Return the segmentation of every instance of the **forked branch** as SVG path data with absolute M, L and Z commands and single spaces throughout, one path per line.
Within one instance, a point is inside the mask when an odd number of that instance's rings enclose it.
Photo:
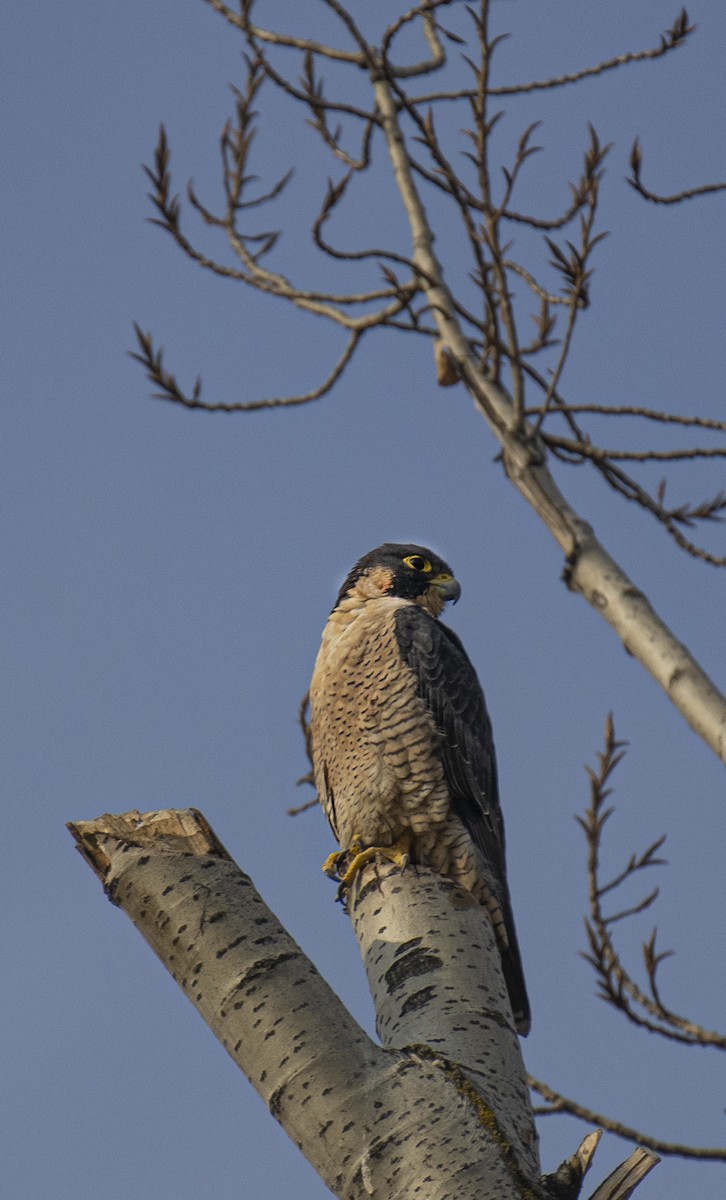
M 643 945 L 643 965 L 647 980 L 647 991 L 637 983 L 631 971 L 625 968 L 613 939 L 613 926 L 648 910 L 657 898 L 659 889 L 655 887 L 636 903 L 628 903 L 605 913 L 603 902 L 606 897 L 612 906 L 612 895 L 642 872 L 665 863 L 658 855 L 666 837 L 660 836 L 644 851 L 632 854 L 624 868 L 608 881 L 602 881 L 600 863 L 604 829 L 615 810 L 608 802 L 611 792 L 611 777 L 625 754 L 625 744 L 616 740 L 612 714 L 606 720 L 604 749 L 598 756 L 598 768 L 587 768 L 590 784 L 590 804 L 582 817 L 577 818 L 585 834 L 588 854 L 589 919 L 585 922 L 590 950 L 583 955 L 595 972 L 601 997 L 621 1012 L 636 1026 L 685 1045 L 709 1046 L 726 1051 L 726 1035 L 708 1029 L 696 1022 L 675 1013 L 663 1000 L 658 981 L 658 969 L 673 952 L 657 950 L 655 928 Z
M 355 924 L 366 964 L 380 953 L 380 909 L 387 913 L 386 951 L 400 969 L 377 973 L 376 1005 L 386 1006 L 383 1045 L 374 1043 L 357 1024 L 264 902 L 198 810 L 134 811 L 68 825 L 83 858 L 99 878 L 109 899 L 126 913 L 280 1123 L 296 1141 L 332 1192 L 345 1199 L 364 1194 L 389 1195 L 391 1180 L 406 1180 L 406 1192 L 445 1194 L 454 1178 L 460 1200 L 540 1200 L 576 1200 L 600 1137 L 589 1133 L 577 1151 L 553 1175 L 540 1176 L 526 1086 L 506 1022 L 485 1028 L 470 1002 L 481 986 L 472 965 L 486 952 L 495 966 L 491 995 L 507 996 L 502 978 L 496 979 L 498 953 L 488 918 L 481 907 L 441 902 L 451 884 L 439 877 L 383 867 L 376 887 L 372 864 L 367 867 L 369 886 L 355 885 Z M 422 954 L 416 961 L 436 963 L 440 1037 L 434 1049 L 425 1042 L 430 1007 L 401 1001 L 400 991 L 420 997 L 420 978 L 401 974 L 402 952 L 439 937 L 441 954 Z M 658 1159 L 638 1151 L 594 1193 L 592 1200 L 623 1200 Z M 417 1114 L 417 1138 L 411 1139 L 411 1113 Z M 438 932 L 430 924 L 432 910 L 440 915 Z
M 659 853 L 665 839 L 662 835 L 643 851 L 631 854 L 624 867 L 608 880 L 602 880 L 600 863 L 604 831 L 615 810 L 610 801 L 613 774 L 624 758 L 626 743 L 616 740 L 612 714 L 606 719 L 604 748 L 598 755 L 597 767 L 587 769 L 590 785 L 590 803 L 584 815 L 577 819 L 587 837 L 589 916 L 586 921 L 589 949 L 583 956 L 595 972 L 600 996 L 638 1027 L 684 1045 L 695 1045 L 726 1049 L 726 1037 L 674 1013 L 664 1001 L 657 978 L 659 968 L 672 951 L 657 951 L 655 929 L 643 945 L 643 964 L 647 980 L 647 990 L 643 989 L 623 963 L 614 941 L 613 930 L 618 923 L 632 919 L 650 908 L 658 896 L 658 887 L 654 888 L 639 900 L 613 905 L 613 897 L 651 868 L 665 864 Z M 574 1100 L 540 1080 L 529 1075 L 528 1084 L 546 1103 L 534 1109 L 538 1115 L 568 1114 L 663 1155 L 703 1161 L 726 1161 L 726 1147 L 705 1147 L 659 1138 Z

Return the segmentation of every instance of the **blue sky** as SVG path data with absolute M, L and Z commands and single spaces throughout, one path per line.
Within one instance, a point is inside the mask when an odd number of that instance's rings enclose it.
M 230 1193 L 271 1200 L 292 1189 L 304 1200 L 328 1194 L 75 852 L 63 823 L 112 811 L 196 805 L 357 1017 L 371 1029 L 372 1012 L 351 930 L 319 868 L 333 842 L 319 811 L 290 819 L 285 810 L 308 796 L 294 782 L 307 769 L 295 716 L 337 586 L 356 557 L 384 540 L 419 540 L 446 556 L 463 585 L 463 600 L 449 617 L 479 670 L 494 722 L 507 831 L 510 881 L 534 1019 L 524 1052 L 529 1070 L 569 1096 L 662 1137 L 714 1146 L 726 1143 L 724 1078 L 716 1057 L 641 1036 L 593 996 L 593 981 L 581 957 L 586 887 L 583 839 L 573 817 L 588 802 L 584 763 L 594 761 L 608 710 L 631 750 L 618 775 L 605 858 L 613 870 L 663 832 L 668 834 L 658 910 L 622 936 L 632 963 L 655 918 L 663 945 L 678 949 L 662 973 L 671 1007 L 713 1027 L 724 1028 L 723 769 L 587 605 L 564 590 L 557 547 L 502 475 L 493 440 L 461 389 L 437 390 L 427 343 L 386 335 L 366 346 L 331 396 L 303 409 L 229 417 L 186 412 L 152 399 L 141 369 L 130 358 L 133 319 L 153 331 L 183 383 L 203 374 L 207 398 L 248 399 L 309 388 L 321 379 L 341 341 L 334 330 L 196 269 L 150 224 L 141 163 L 150 159 L 160 120 L 168 129 L 179 191 L 191 176 L 202 198 L 218 198 L 217 135 L 230 110 L 229 83 L 242 83 L 240 42 L 202 2 L 58 5 L 41 0 L 6 16 L 3 58 L 4 369 L 3 508 L 6 516 L 5 789 L 2 1078 L 3 1175 L 12 1200 L 170 1198 Z M 724 177 L 726 10 L 703 0 L 690 11 L 700 28 L 691 43 L 668 58 L 541 99 L 514 102 L 500 137 L 505 148 L 533 118 L 545 120 L 523 201 L 556 209 L 592 121 L 612 148 L 601 222 L 613 232 L 597 252 L 592 308 L 584 315 L 564 384 L 571 398 L 699 411 L 723 419 L 724 270 L 723 199 L 714 197 L 674 210 L 649 210 L 623 182 L 632 137 L 642 136 L 647 180 L 664 191 Z M 723 618 L 726 574 L 685 558 L 645 516 L 615 500 L 597 480 L 572 469 L 557 478 L 609 548 L 722 687 L 726 682 Z M 677 13 L 669 4 L 551 0 L 536 7 L 509 0 L 496 6 L 496 20 L 514 35 L 500 50 L 500 80 L 542 78 L 655 42 Z M 293 230 L 276 261 L 302 281 L 318 269 L 300 233 L 330 172 L 308 129 L 265 93 L 273 124 L 260 141 L 260 171 L 274 173 L 273 153 L 300 153 L 300 168 L 277 219 Z M 722 1197 L 725 1168 L 664 1161 L 637 1195 Z M 405 238 L 404 224 L 382 176 L 354 217 L 361 244 Z M 566 1118 L 541 1122 L 543 1165 L 552 1170 L 587 1130 Z M 720 467 L 673 478 L 672 499 L 699 499 L 723 486 Z M 630 1150 L 610 1136 L 596 1158 L 598 1179 Z M 281 0 L 273 9 L 287 20 L 301 9 Z M 723 554 L 724 535 L 717 527 L 708 544 Z

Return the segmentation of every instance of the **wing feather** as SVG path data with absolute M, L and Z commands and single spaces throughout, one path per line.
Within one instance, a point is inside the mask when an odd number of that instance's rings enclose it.
M 518 1029 L 525 1035 L 530 1027 L 529 1007 L 506 878 L 504 826 L 499 801 L 496 761 L 491 724 L 479 680 L 459 638 L 449 629 L 416 605 L 405 605 L 396 611 L 396 633 L 402 657 L 417 678 L 418 692 L 433 717 L 440 740 L 439 751 L 454 813 L 459 816 L 481 854 L 484 868 L 502 915 L 509 945 L 501 948 L 503 969 Z
M 453 632 L 414 604 L 399 608 L 396 615 L 397 635 L 403 658 L 417 677 L 419 694 L 431 713 L 440 736 L 440 754 L 454 809 L 463 822 L 495 878 L 505 878 L 504 831 L 499 801 L 497 771 L 491 724 L 477 675 L 458 637 Z

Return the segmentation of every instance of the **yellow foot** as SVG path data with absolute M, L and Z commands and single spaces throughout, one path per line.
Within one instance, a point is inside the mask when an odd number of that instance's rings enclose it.
M 355 856 L 359 854 L 361 850 L 360 842 L 353 842 L 348 850 L 341 850 L 330 854 L 326 859 L 322 865 L 322 871 L 329 877 L 337 880 L 341 880 L 343 874 L 345 874 L 346 866 L 351 854 Z
M 370 862 L 380 858 L 384 858 L 404 868 L 409 864 L 412 839 L 411 831 L 406 831 L 397 842 L 389 846 L 375 846 L 363 848 L 359 841 L 354 841 L 347 850 L 332 853 L 325 861 L 322 868 L 323 872 L 340 882 L 340 894 L 349 888 L 357 873 Z

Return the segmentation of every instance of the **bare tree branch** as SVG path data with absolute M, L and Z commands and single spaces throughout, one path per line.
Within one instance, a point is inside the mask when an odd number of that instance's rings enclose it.
M 243 263 L 243 269 L 223 265 L 196 250 L 183 233 L 180 226 L 181 205 L 178 196 L 171 193 L 170 154 L 165 131 L 162 126 L 154 157 L 154 166 L 144 168 L 155 189 L 150 196 L 161 217 L 149 219 L 171 234 L 177 244 L 193 261 L 217 274 L 251 285 L 258 290 L 290 301 L 299 308 L 330 319 L 350 329 L 363 329 L 401 311 L 400 286 L 355 293 L 334 293 L 297 288 L 283 275 L 264 270 L 259 264 L 260 257 L 271 249 L 278 234 L 263 233 L 244 234 L 236 226 L 236 212 L 275 197 L 284 185 L 284 176 L 266 196 L 243 202 L 240 198 L 246 181 L 245 168 L 251 139 L 244 135 L 248 115 L 246 110 L 239 123 L 234 141 L 228 125 L 222 133 L 222 146 L 228 192 L 228 211 L 225 217 L 215 217 L 199 200 L 191 187 L 190 201 L 206 223 L 226 229 L 230 242 Z M 362 306 L 394 296 L 390 306 L 380 311 L 355 317 L 333 306 Z M 248 249 L 248 243 L 262 242 L 262 249 L 255 252 Z M 228 156 L 231 152 L 235 159 L 233 172 L 229 165 Z M 249 97 L 244 100 L 245 110 L 249 102 Z M 234 183 L 229 182 L 233 173 Z
M 640 417 L 657 422 L 678 424 L 684 426 L 694 426 L 707 429 L 726 432 L 726 422 L 711 418 L 706 418 L 695 415 L 682 415 L 670 413 L 634 405 L 605 405 L 590 403 L 567 403 L 566 408 L 567 412 L 572 414 L 587 413 L 603 415 Z M 526 409 L 526 415 L 535 415 L 539 409 Z
M 579 83 L 585 80 L 631 64 L 660 58 L 682 45 L 696 29 L 696 25 L 690 25 L 687 10 L 683 8 L 671 27 L 661 37 L 658 46 L 642 51 L 626 52 L 589 67 L 543 80 L 493 87 L 489 91 L 490 96 L 517 95 L 552 89 Z M 427 93 L 414 98 L 416 103 L 426 103 L 467 98 L 473 94 L 466 90 Z
M 652 49 L 624 53 L 569 74 L 523 84 L 492 86 L 492 61 L 501 37 L 489 34 L 489 0 L 463 9 L 444 0 L 428 0 L 392 17 L 375 44 L 370 42 L 341 0 L 324 0 L 352 47 L 344 49 L 288 32 L 265 29 L 253 22 L 254 0 L 244 0 L 235 13 L 219 0 L 206 1 L 247 39 L 247 86 L 236 93 L 236 115 L 221 137 L 226 211 L 216 216 L 191 192 L 191 202 L 204 222 L 224 233 L 238 263 L 231 267 L 194 246 L 180 227 L 180 202 L 171 191 L 166 140 L 161 138 L 151 176 L 157 219 L 189 257 L 207 269 L 277 297 L 348 329 L 350 342 L 322 385 L 298 396 L 212 407 L 226 411 L 302 403 L 326 393 L 344 370 L 358 341 L 353 334 L 387 327 L 435 338 L 438 377 L 450 385 L 461 380 L 501 444 L 505 472 L 555 537 L 566 559 L 565 580 L 606 618 L 631 653 L 651 672 L 691 725 L 726 763 L 726 701 L 565 499 L 547 467 L 548 455 L 564 465 L 592 466 L 615 493 L 649 513 L 681 549 L 704 562 L 723 568 L 726 554 L 696 543 L 683 531 L 716 522 L 721 514 L 720 496 L 666 507 L 662 487 L 653 493 L 632 471 L 656 461 L 685 464 L 726 457 L 724 445 L 702 446 L 599 443 L 584 415 L 639 416 L 676 432 L 681 425 L 724 432 L 724 423 L 693 415 L 660 414 L 634 405 L 593 406 L 561 393 L 580 311 L 589 303 L 593 253 L 603 234 L 595 229 L 606 149 L 592 131 L 579 181 L 570 184 L 570 203 L 557 218 L 519 211 L 516 198 L 522 171 L 538 148 L 532 143 L 536 122 L 524 127 L 513 160 L 494 181 L 491 134 L 502 114 L 489 110 L 492 97 L 553 89 L 630 64 L 663 57 L 686 42 L 693 31 L 685 8 Z M 256 115 L 251 107 L 264 79 L 302 109 L 334 161 L 345 163 L 347 174 L 330 183 L 312 227 L 313 241 L 322 255 L 354 270 L 376 259 L 387 286 L 336 293 L 300 286 L 265 264 L 268 255 L 281 253 L 276 229 L 246 230 L 239 225 L 242 214 L 276 200 L 291 179 L 287 163 L 273 185 L 254 191 L 250 157 Z M 412 247 L 363 248 L 350 246 L 350 208 L 363 175 L 383 168 L 376 151 L 384 143 L 409 227 Z M 420 188 L 433 188 L 456 220 L 470 261 L 445 268 L 433 252 L 435 229 Z M 433 111 L 437 100 L 462 101 L 469 114 L 463 170 L 440 137 Z M 549 239 L 550 268 L 533 269 L 505 238 L 505 229 L 553 234 L 579 220 L 578 235 Z M 409 87 L 418 74 L 450 75 L 446 44 L 464 46 L 463 67 L 473 75 L 473 86 L 417 96 Z M 349 68 L 370 87 L 370 104 L 360 108 L 338 83 L 338 95 L 326 93 L 317 65 L 326 59 L 340 72 Z M 200 408 L 199 393 L 184 394 L 148 343 L 140 358 L 166 397 Z M 423 59 L 402 64 L 391 61 L 400 36 L 418 26 L 429 51 Z M 522 317 L 534 321 L 535 336 L 522 334 Z M 325 229 L 334 211 L 337 218 L 335 243 Z M 290 61 L 300 65 L 301 86 L 293 82 Z M 446 8 L 454 28 L 445 30 L 439 19 Z M 468 299 L 473 280 L 480 312 Z M 522 280 L 528 289 L 523 302 L 515 290 Z M 402 265 L 409 277 L 401 280 L 393 269 Z M 510 373 L 509 391 L 502 382 L 505 367 Z M 553 425 L 565 420 L 565 437 Z
M 131 356 L 145 367 L 149 379 L 159 390 L 153 394 L 155 398 L 163 399 L 189 408 L 215 412 L 255 411 L 263 409 L 301 405 L 321 398 L 329 392 L 351 359 L 362 337 L 361 331 L 353 331 L 342 354 L 325 380 L 316 388 L 302 394 L 249 401 L 229 402 L 208 402 L 201 399 L 201 381 L 198 377 L 190 394 L 181 389 L 172 373 L 165 370 L 163 363 L 163 350 L 154 348 L 151 333 L 145 333 L 135 324 L 135 330 L 140 348 L 139 352 L 130 352 Z
M 253 6 L 250 0 L 241 0 L 239 15 L 220 0 L 203 0 L 233 26 L 261 41 L 275 45 L 284 46 L 315 53 L 329 59 L 359 66 L 365 66 L 365 60 L 361 53 L 342 50 L 305 38 L 286 35 L 266 30 L 251 24 L 248 18 Z
M 699 1147 L 656 1138 L 576 1102 L 553 1089 L 530 1075 L 528 1079 L 529 1086 L 548 1102 L 546 1106 L 539 1106 L 535 1108 L 536 1115 L 543 1116 L 566 1113 L 589 1123 L 597 1125 L 623 1139 L 641 1144 L 660 1154 L 710 1161 L 726 1161 L 726 1147 Z
M 616 741 L 612 714 L 606 720 L 604 749 L 598 756 L 598 768 L 587 768 L 590 784 L 591 802 L 583 817 L 577 819 L 585 834 L 588 851 L 589 918 L 586 925 L 590 951 L 582 955 L 595 971 L 600 997 L 623 1013 L 631 1023 L 670 1040 L 691 1046 L 707 1046 L 726 1051 L 726 1037 L 674 1012 L 664 1003 L 659 990 L 657 976 L 659 966 L 672 952 L 656 951 L 656 930 L 643 945 L 643 962 L 648 980 L 649 995 L 642 989 L 623 965 L 612 937 L 612 926 L 649 908 L 658 895 L 657 887 L 641 900 L 609 915 L 604 914 L 602 901 L 641 871 L 664 863 L 657 855 L 666 838 L 660 836 L 641 854 L 632 854 L 624 869 L 605 883 L 600 876 L 600 856 L 604 826 L 615 811 L 607 802 L 611 793 L 611 776 L 624 756 L 626 743 Z
M 641 173 L 643 154 L 640 140 L 636 138 L 632 147 L 630 158 L 631 175 L 626 180 L 635 191 L 645 199 L 653 203 L 661 205 L 676 205 L 688 200 L 720 192 L 726 190 L 726 181 L 714 184 L 706 184 L 687 189 L 668 195 L 657 194 L 646 188 L 642 182 Z
M 555 88 L 577 83 L 587 78 L 594 77 L 629 64 L 657 59 L 684 44 L 696 27 L 690 24 L 687 11 L 683 8 L 671 27 L 662 35 L 658 46 L 644 51 L 628 52 L 613 57 L 594 66 L 541 81 L 534 81 L 523 84 L 492 89 L 493 95 L 511 95 Z

